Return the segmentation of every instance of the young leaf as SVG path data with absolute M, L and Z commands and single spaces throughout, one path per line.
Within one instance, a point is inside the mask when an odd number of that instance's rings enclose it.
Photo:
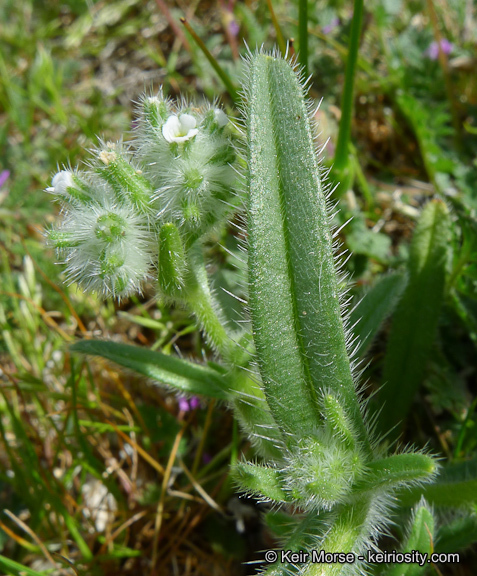
M 237 462 L 232 469 L 232 475 L 235 480 L 241 489 L 248 493 L 251 493 L 278 502 L 285 502 L 288 500 L 287 495 L 282 486 L 282 477 L 278 469 L 262 466 L 248 462 Z
M 364 478 L 358 482 L 357 489 L 362 490 L 373 489 L 385 487 L 397 487 L 404 484 L 408 485 L 414 483 L 419 483 L 431 480 L 435 476 L 437 469 L 437 465 L 435 459 L 429 455 L 420 453 L 404 453 L 390 456 L 386 458 L 368 463 L 366 472 Z
M 402 553 L 411 553 L 416 551 L 429 556 L 434 550 L 434 518 L 432 512 L 424 499 L 421 500 L 414 511 L 407 540 L 402 549 Z M 385 576 L 420 576 L 424 573 L 428 566 L 426 561 L 422 566 L 418 563 L 406 563 L 394 564 L 385 574 Z

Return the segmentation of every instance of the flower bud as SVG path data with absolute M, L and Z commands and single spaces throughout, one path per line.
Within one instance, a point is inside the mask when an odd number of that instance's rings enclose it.
M 149 276 L 148 272 L 151 265 L 151 255 L 149 233 L 139 218 L 130 207 L 111 204 L 103 205 L 90 203 L 87 209 L 77 206 L 71 206 L 60 228 L 47 232 L 49 243 L 55 247 L 64 259 L 68 281 L 77 283 L 86 290 L 96 291 L 100 296 L 122 298 L 140 290 L 142 284 Z
M 120 142 L 116 143 L 107 142 L 102 144 L 100 148 L 94 152 L 98 160 L 96 171 L 105 181 L 109 183 L 119 201 L 122 202 L 126 201 L 133 205 L 138 212 L 148 216 L 152 216 L 153 209 L 149 203 L 153 194 L 153 190 L 149 182 L 142 174 L 142 170 L 134 166 L 131 159 Z
M 225 219 L 233 199 L 235 182 L 237 178 L 234 166 L 236 155 L 231 135 L 227 128 L 229 122 L 225 113 L 217 107 L 196 108 L 183 103 L 173 111 L 167 101 L 160 102 L 163 94 L 159 94 L 154 105 L 155 114 L 151 110 L 152 106 L 150 97 L 143 100 L 138 136 L 138 154 L 145 166 L 145 174 L 155 189 L 152 203 L 161 222 L 174 224 L 182 234 L 194 239 L 207 233 L 212 227 Z M 164 113 L 169 112 L 166 119 Z
M 59 198 L 68 202 L 77 202 L 83 204 L 87 203 L 91 201 L 91 197 L 86 183 L 82 181 L 78 174 L 74 173 L 69 170 L 62 170 L 55 175 L 52 180 L 52 186 L 46 189 L 47 192 L 53 194 Z

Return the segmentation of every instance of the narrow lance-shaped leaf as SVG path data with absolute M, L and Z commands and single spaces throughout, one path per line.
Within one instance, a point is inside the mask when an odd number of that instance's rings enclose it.
M 225 400 L 231 398 L 233 391 L 228 389 L 229 384 L 225 377 L 210 368 L 157 352 L 133 346 L 113 342 L 103 341 L 85 340 L 76 343 L 70 347 L 71 351 L 103 357 L 131 370 L 187 393 L 198 394 Z
M 363 543 L 368 536 L 370 516 L 376 520 L 374 497 L 365 496 L 357 499 L 351 504 L 346 504 L 339 508 L 334 522 L 321 540 L 318 549 L 328 552 L 348 552 L 353 551 L 358 554 L 364 554 Z M 314 562 L 306 565 L 301 572 L 304 576 L 342 576 L 344 565 L 339 563 L 327 564 Z M 362 562 L 357 558 L 353 567 L 356 573 L 362 572 Z
M 366 473 L 363 478 L 356 484 L 356 490 L 373 490 L 377 488 L 388 487 L 397 487 L 406 484 L 408 485 L 414 483 L 427 482 L 434 477 L 437 471 L 437 465 L 435 459 L 430 455 L 419 453 L 406 453 L 394 455 L 368 463 Z
M 450 216 L 446 204 L 439 200 L 433 200 L 426 205 L 416 228 L 411 244 L 408 268 L 409 272 L 409 282 L 394 315 L 389 341 L 384 363 L 383 386 L 379 400 L 382 407 L 379 421 L 381 431 L 386 432 L 401 422 L 406 416 L 425 374 L 426 365 L 435 337 L 444 291 L 447 248 L 450 229 Z M 399 428 L 395 428 L 393 434 L 397 434 Z
M 268 409 L 261 389 L 246 378 L 224 371 L 220 373 L 212 368 L 142 348 L 113 342 L 86 340 L 75 343 L 70 347 L 71 351 L 103 357 L 122 366 L 186 393 L 203 395 L 221 400 L 231 401 L 237 416 L 246 430 L 253 438 L 260 452 L 268 457 L 280 455 L 281 435 Z
M 322 188 L 303 86 L 289 63 L 279 58 L 264 54 L 257 54 L 250 59 L 247 111 L 249 182 L 248 244 L 251 316 L 259 366 L 268 402 L 276 421 L 287 433 L 309 433 L 316 427 L 319 417 L 318 397 L 322 388 L 335 390 L 343 400 L 359 434 L 366 445 L 366 435 L 361 417 L 345 341 L 337 274 L 334 260 L 328 212 Z

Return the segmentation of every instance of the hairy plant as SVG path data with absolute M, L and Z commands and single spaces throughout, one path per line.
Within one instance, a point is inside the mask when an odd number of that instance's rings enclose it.
M 420 307 L 419 295 L 435 277 L 443 287 L 446 238 L 451 220 L 445 203 L 436 199 L 426 207 L 412 246 L 409 283 L 404 275 L 390 277 L 369 294 L 379 305 L 361 307 L 363 334 L 354 320 L 350 327 L 346 276 L 343 272 L 344 253 L 340 253 L 329 188 L 324 185 L 305 85 L 293 62 L 263 51 L 249 56 L 242 102 L 245 146 L 236 145 L 236 132 L 223 111 L 215 106 L 175 105 L 160 93 L 142 98 L 135 140 L 128 144 L 101 143 L 88 170 L 59 171 L 48 190 L 64 204 L 63 223 L 46 234 L 65 262 L 68 279 L 105 297 L 123 298 L 137 291 L 154 275 L 160 295 L 189 309 L 196 317 L 210 346 L 220 355 L 222 364 L 199 365 L 176 357 L 111 342 L 85 341 L 74 344 L 73 351 L 100 355 L 186 393 L 208 395 L 228 403 L 256 448 L 257 461 L 236 461 L 231 472 L 241 490 L 273 505 L 270 514 L 279 523 L 283 549 L 297 552 L 318 551 L 353 554 L 353 562 L 283 557 L 262 570 L 266 574 L 338 575 L 368 573 L 368 550 L 378 550 L 380 536 L 387 532 L 402 494 L 408 494 L 415 505 L 403 551 L 431 552 L 434 530 L 433 510 L 421 496 L 435 479 L 440 465 L 428 451 L 409 448 L 393 453 L 373 431 L 376 418 L 366 406 L 359 387 L 358 352 L 372 337 L 404 291 L 387 368 L 392 373 L 399 358 L 403 306 Z M 248 270 L 248 313 L 251 324 L 229 325 L 212 289 L 204 263 L 203 240 L 239 207 L 246 200 L 246 250 Z M 411 362 L 416 372 L 399 407 L 403 418 L 423 374 L 419 362 L 429 345 Z M 421 574 L 427 568 L 414 565 L 412 573 L 407 567 L 398 573 Z M 378 574 L 397 574 L 395 567 L 382 566 Z M 399 383 L 393 381 L 389 398 L 399 395 Z M 429 328 L 431 338 L 436 323 L 426 317 Z M 239 164 L 245 165 L 242 182 L 237 174 Z M 406 321 L 406 334 L 413 330 Z

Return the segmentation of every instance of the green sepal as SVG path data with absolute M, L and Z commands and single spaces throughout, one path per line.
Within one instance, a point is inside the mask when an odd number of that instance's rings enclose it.
M 47 234 L 48 242 L 52 244 L 56 249 L 71 248 L 78 246 L 82 242 L 76 239 L 75 240 L 75 235 L 69 232 L 64 232 L 60 230 L 50 229 Z
M 153 379 L 164 385 L 171 386 L 183 392 L 202 395 L 223 400 L 233 399 L 233 386 L 224 375 L 219 374 L 211 368 L 193 363 L 182 359 L 166 355 L 159 352 L 114 342 L 94 340 L 84 340 L 71 345 L 70 351 L 103 357 L 129 369 Z
M 361 300 L 353 310 L 350 316 L 350 323 L 353 332 L 357 339 L 358 347 L 356 351 L 356 356 L 361 357 L 365 354 L 387 317 L 391 315 L 407 283 L 407 277 L 403 274 L 396 273 L 387 275 L 382 278 L 371 288 L 366 292 Z
M 146 123 L 154 130 L 159 130 L 170 115 L 170 107 L 167 101 L 163 99 L 161 94 L 161 98 L 151 98 L 145 97 L 142 102 L 142 109 Z
M 408 265 L 409 281 L 393 318 L 389 341 L 384 362 L 383 380 L 384 384 L 378 399 L 381 409 L 378 422 L 381 431 L 386 433 L 395 426 L 390 436 L 395 437 L 399 432 L 399 425 L 405 419 L 425 374 L 427 361 L 431 351 L 436 332 L 444 291 L 447 254 L 450 232 L 450 215 L 446 204 L 438 199 L 428 203 L 423 210 L 412 239 Z
M 177 299 L 184 298 L 186 265 L 186 259 L 182 240 L 179 231 L 175 225 L 171 223 L 166 223 L 161 228 L 159 234 L 159 249 L 158 278 L 160 289 L 167 296 Z
M 71 201 L 76 201 L 86 206 L 90 205 L 93 197 L 90 186 L 86 183 L 81 180 L 77 174 L 73 174 L 72 179 L 75 186 L 68 186 L 66 189 L 66 194 Z
M 423 498 L 417 505 L 414 510 L 410 524 L 409 534 L 404 545 L 400 551 L 405 554 L 411 554 L 414 550 L 427 555 L 425 562 L 421 567 L 418 563 L 406 563 L 394 564 L 385 572 L 385 576 L 419 576 L 423 574 L 428 567 L 427 559 L 434 551 L 434 540 L 435 526 L 433 514 L 426 501 Z
M 232 477 L 237 483 L 243 491 L 277 502 L 287 502 L 289 499 L 287 494 L 283 488 L 283 477 L 278 469 L 262 466 L 248 462 L 236 462 L 231 469 Z

